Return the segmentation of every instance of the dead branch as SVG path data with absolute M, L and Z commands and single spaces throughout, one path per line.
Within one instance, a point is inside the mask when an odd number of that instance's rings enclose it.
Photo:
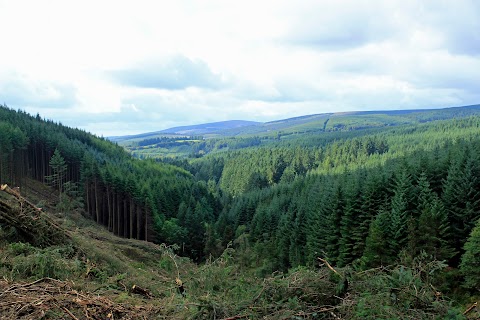
M 142 295 L 147 298 L 153 298 L 153 296 L 149 290 L 142 288 L 134 284 L 131 289 L 131 292 L 134 293 Z
M 19 191 L 16 190 L 11 188 L 6 184 L 2 185 L 1 186 L 1 191 L 3 191 L 13 196 L 19 200 L 20 202 L 28 204 L 30 207 L 37 211 L 41 211 L 43 209 L 38 207 L 37 207 L 32 203 L 25 198 L 20 195 Z
M 47 246 L 68 242 L 71 238 L 68 232 L 55 223 L 48 215 L 38 210 L 38 208 L 29 202 L 25 202 L 25 198 L 21 197 L 15 196 L 15 192 L 13 192 L 18 205 L 16 205 L 10 201 L 0 200 L 0 221 L 14 227 L 27 237 L 27 241 L 35 245 L 42 246 Z M 7 185 L 1 185 L 2 190 L 10 194 L 7 190 L 10 190 Z
M 73 315 L 66 307 L 62 306 L 61 309 L 65 311 L 72 319 L 77 320 L 79 319 Z
M 71 282 L 56 280 L 48 278 L 44 278 L 28 283 L 12 283 L 6 280 L 0 280 L 0 293 L 4 290 L 3 295 L 0 299 L 0 315 L 10 315 L 9 319 L 18 318 L 27 319 L 39 319 L 43 317 L 46 310 L 56 309 L 64 312 L 63 318 L 77 320 L 81 318 L 90 319 L 101 319 L 95 315 L 111 315 L 109 319 L 113 319 L 113 315 L 118 315 L 119 318 L 132 319 L 151 319 L 161 311 L 163 307 L 151 305 L 139 305 L 133 306 L 129 304 L 123 304 L 117 303 L 105 297 L 100 296 L 88 292 L 82 293 L 72 289 Z M 83 316 L 78 317 L 74 314 L 83 314 Z
M 327 260 L 323 259 L 319 257 L 317 259 L 323 263 L 332 271 L 343 278 L 343 276 L 330 265 Z
M 476 306 L 477 308 L 478 302 L 476 302 L 472 304 L 463 314 L 464 315 L 469 314 L 467 313 L 471 312 Z
M 252 301 L 252 303 L 255 303 L 261 296 L 265 290 L 265 282 L 262 288 L 259 292 L 254 298 Z

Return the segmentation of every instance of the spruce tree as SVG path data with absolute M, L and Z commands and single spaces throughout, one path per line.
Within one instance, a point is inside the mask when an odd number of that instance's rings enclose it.
M 420 215 L 418 222 L 418 229 L 414 254 L 417 255 L 423 250 L 437 260 L 446 260 L 451 258 L 454 252 L 448 242 L 449 238 L 451 237 L 447 214 L 443 204 L 438 197 L 431 189 L 425 173 L 421 173 L 418 182 L 418 208 Z
M 460 269 L 463 274 L 465 278 L 464 283 L 464 287 L 475 290 L 480 291 L 480 220 L 478 220 L 467 241 L 464 247 L 465 252 L 462 257 L 460 267 Z
M 412 213 L 409 207 L 412 200 L 412 185 L 410 180 L 410 176 L 404 168 L 396 177 L 395 184 L 394 194 L 391 201 L 391 209 L 390 218 L 391 222 L 389 230 L 390 237 L 389 238 L 389 246 L 390 255 L 397 256 L 400 251 L 405 248 L 409 229 L 409 222 L 411 223 L 414 219 L 411 215 Z
M 326 247 L 326 251 L 328 259 L 330 259 L 331 263 L 338 263 L 341 236 L 340 225 L 345 208 L 344 193 L 339 183 L 334 190 L 333 196 L 330 200 L 330 202 L 325 209 L 328 212 L 326 217 L 329 228 L 325 230 L 326 232 L 326 238 L 327 242 Z
M 353 248 L 355 244 L 354 232 L 361 224 L 359 217 L 361 213 L 361 204 L 362 196 L 361 191 L 363 188 L 363 176 L 353 177 L 347 175 L 347 182 L 350 178 L 350 184 L 345 194 L 345 209 L 340 222 L 340 229 L 341 237 L 339 241 L 339 251 L 338 266 L 344 266 L 352 262 L 355 258 L 359 258 L 361 255 L 355 256 L 353 252 Z
M 449 169 L 447 178 L 444 182 L 442 199 L 447 211 L 448 217 L 452 230 L 452 235 L 451 244 L 457 253 L 451 261 L 454 266 L 458 265 L 463 249 L 464 244 L 472 229 L 476 221 L 480 216 L 480 161 L 477 152 L 465 143 L 463 152 L 453 159 Z
M 54 153 L 49 162 L 49 164 L 52 170 L 52 174 L 46 177 L 47 181 L 59 191 L 60 197 L 61 195 L 67 169 L 67 166 L 64 159 L 60 153 L 58 149 L 55 149 Z
M 377 215 L 370 225 L 368 236 L 366 240 L 365 249 L 362 259 L 362 263 L 365 268 L 378 266 L 391 263 L 393 259 L 389 250 L 389 238 L 390 236 L 388 231 L 390 228 L 391 222 L 389 212 L 382 209 Z

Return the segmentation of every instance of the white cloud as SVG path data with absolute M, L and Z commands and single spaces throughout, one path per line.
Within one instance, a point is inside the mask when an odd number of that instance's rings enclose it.
M 0 100 L 13 108 L 22 108 L 71 126 L 78 126 L 98 134 L 111 135 L 127 134 L 158 130 L 173 126 L 233 119 L 242 119 L 263 121 L 312 113 L 374 109 L 423 108 L 473 104 L 480 101 L 480 32 L 480 6 L 476 0 L 442 1 L 401 0 L 385 1 L 350 0 L 246 1 L 227 2 L 220 0 L 197 1 L 187 0 L 168 2 L 149 0 L 128 1 L 56 0 L 41 2 L 30 0 L 0 1 L 0 38 L 2 42 L 0 65 Z

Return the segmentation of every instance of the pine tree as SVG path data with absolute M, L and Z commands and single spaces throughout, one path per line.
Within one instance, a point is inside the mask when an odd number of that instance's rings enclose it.
M 464 287 L 475 290 L 480 291 L 480 220 L 478 220 L 475 227 L 472 231 L 464 247 L 465 252 L 462 257 L 460 267 L 461 272 L 462 272 L 465 278 Z
M 458 265 L 465 241 L 473 228 L 475 222 L 480 216 L 480 162 L 477 151 L 464 143 L 464 152 L 454 157 L 448 171 L 448 175 L 443 185 L 443 191 L 442 199 L 447 211 L 448 217 L 452 230 L 452 235 L 451 244 L 458 254 L 452 258 L 451 262 L 454 266 Z
M 438 197 L 431 189 L 425 173 L 421 173 L 418 182 L 418 208 L 420 215 L 418 222 L 418 232 L 416 232 L 415 248 L 414 255 L 418 254 L 423 250 L 428 254 L 432 255 L 435 260 L 445 260 L 449 259 L 453 256 L 454 252 L 448 242 L 451 236 L 448 221 L 448 216 L 442 202 Z
M 294 214 L 295 218 L 292 222 L 290 227 L 292 230 L 290 241 L 290 248 L 289 259 L 293 267 L 305 264 L 305 256 L 304 252 L 306 244 L 306 220 L 304 211 L 300 209 L 292 209 L 298 211 Z
M 287 270 L 291 267 L 289 256 L 289 252 L 291 240 L 292 230 L 291 226 L 292 214 L 293 213 L 289 212 L 284 214 L 280 217 L 279 225 L 276 234 L 277 241 L 276 242 L 276 251 L 277 261 L 278 265 L 281 270 Z
M 344 193 L 339 183 L 334 190 L 333 196 L 330 200 L 330 202 L 325 209 L 327 212 L 327 221 L 330 229 L 327 231 L 326 236 L 327 243 L 326 246 L 326 251 L 328 259 L 330 259 L 331 263 L 337 263 L 339 256 L 340 243 L 341 237 L 340 226 L 341 220 L 345 210 Z
M 361 255 L 355 256 L 353 252 L 353 248 L 355 244 L 354 233 L 357 228 L 361 223 L 359 218 L 361 210 L 361 201 L 362 197 L 361 192 L 363 185 L 362 176 L 355 178 L 347 176 L 348 179 L 355 180 L 350 182 L 350 185 L 345 195 L 345 210 L 340 222 L 340 229 L 341 237 L 339 243 L 339 251 L 338 266 L 344 266 L 352 262 L 356 258 L 360 258 Z
M 366 239 L 369 233 L 370 224 L 375 218 L 380 209 L 385 196 L 385 182 L 383 179 L 383 172 L 376 170 L 365 176 L 366 180 L 362 189 L 360 204 L 360 208 L 356 219 L 357 225 L 352 231 L 353 246 L 352 251 L 352 255 L 355 257 L 361 257 L 365 251 Z
M 370 225 L 368 236 L 366 240 L 365 249 L 362 259 L 362 264 L 366 267 L 373 267 L 391 263 L 393 261 L 389 247 L 389 231 L 391 223 L 389 212 L 382 209 Z
M 64 159 L 60 153 L 58 149 L 55 149 L 54 153 L 50 160 L 49 164 L 52 170 L 52 175 L 46 177 L 48 182 L 58 190 L 61 197 L 62 192 L 62 188 L 64 183 L 65 178 L 67 169 L 67 166 Z
M 406 246 L 409 227 L 409 222 L 415 219 L 411 216 L 412 212 L 408 209 L 412 200 L 412 187 L 409 174 L 408 174 L 406 169 L 403 169 L 397 177 L 396 176 L 394 194 L 391 201 L 391 210 L 389 234 L 390 234 L 388 247 L 391 255 L 395 256 Z

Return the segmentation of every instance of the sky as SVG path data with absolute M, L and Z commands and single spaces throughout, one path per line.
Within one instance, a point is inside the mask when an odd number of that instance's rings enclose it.
M 74 127 L 81 128 L 100 136 L 125 135 L 156 131 L 177 126 L 229 120 L 269 121 L 316 113 L 370 110 L 421 109 L 480 104 L 480 0 L 331 0 L 247 0 L 239 1 L 217 0 L 136 1 L 78 0 L 0 0 L 0 103 Z

